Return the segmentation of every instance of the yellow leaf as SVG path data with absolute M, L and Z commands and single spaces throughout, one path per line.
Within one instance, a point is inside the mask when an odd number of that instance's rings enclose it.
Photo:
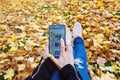
M 97 47 L 102 48 L 102 47 L 95 38 L 94 40 L 93 38 L 93 43 L 95 47 Z
M 102 1 L 98 1 L 97 7 L 98 5 L 98 7 L 102 7 L 103 6 L 103 2 Z
M 86 30 L 83 30 L 83 34 L 82 32 L 83 36 L 84 36 L 88 35 L 87 34 Z
M 102 33 L 100 34 L 95 35 L 95 37 L 98 43 L 101 44 L 102 44 L 104 36 Z
M 85 29 L 87 30 L 86 31 L 90 32 L 91 30 L 91 28 L 89 27 Z
M 102 74 L 102 70 L 98 70 L 97 73 L 97 74 L 100 78 Z
M 0 75 L 4 74 L 0 72 Z
M 86 40 L 84 40 L 84 42 L 85 46 L 89 46 L 89 42 Z
M 105 50 L 109 50 L 109 45 L 103 45 L 103 47 Z
M 5 26 L 1 25 L 0 26 L 0 30 L 5 30 Z
M 3 39 L 4 38 L 0 38 L 0 43 Z
M 108 80 L 106 79 L 111 80 L 116 80 L 114 74 L 108 72 L 106 73 L 102 73 L 101 79 L 99 80 Z
M 104 28 L 104 33 L 106 33 L 109 29 L 109 27 L 107 26 L 105 27 Z
M 90 23 L 88 22 L 85 23 L 87 24 L 85 25 L 90 26 Z
M 19 46 L 21 47 L 25 45 L 23 42 L 19 42 Z
M 117 22 L 118 22 L 118 18 L 113 18 L 110 20 Z
M 23 71 L 25 68 L 26 67 L 25 64 L 18 64 L 18 71 Z
M 115 69 L 119 69 L 120 71 L 120 67 L 119 67 L 116 65 L 111 66 Z
M 93 24 L 91 24 L 94 28 L 98 28 L 99 26 L 99 24 L 97 23 Z
M 0 53 L 0 57 L 4 58 L 8 56 L 4 53 Z
M 42 26 L 42 28 L 46 29 L 50 26 L 47 25 L 43 25 L 45 26 Z
M 29 66 L 31 66 L 32 69 L 33 67 L 33 69 L 37 67 L 38 63 L 33 63 Z
M 17 51 L 18 49 L 18 47 L 16 46 L 12 46 L 10 50 L 11 51 Z
M 48 41 L 46 40 L 42 40 L 41 39 L 40 44 L 44 44 Z
M 10 42 L 12 42 L 12 40 L 13 39 L 9 38 L 7 40 L 8 44 Z
M 18 39 L 18 36 L 14 35 L 12 35 L 12 40 L 14 41 Z
M 85 16 L 80 14 L 78 14 L 76 18 L 79 19 L 79 18 L 83 20 L 85 19 Z
M 14 70 L 10 68 L 10 69 L 7 70 L 5 75 L 4 76 L 5 79 L 12 80 L 12 78 L 14 75 Z
M 15 57 L 13 58 L 17 61 L 21 61 L 25 58 L 23 57 L 19 56 L 21 57 Z
M 88 57 L 88 59 L 92 57 L 92 52 L 91 51 L 87 51 Z
M 77 2 L 75 1 L 71 1 L 70 5 L 77 5 Z
M 85 8 L 89 7 L 89 4 L 81 4 L 83 5 L 80 7 Z
M 27 51 L 25 50 L 20 50 L 18 51 L 21 56 L 26 55 Z

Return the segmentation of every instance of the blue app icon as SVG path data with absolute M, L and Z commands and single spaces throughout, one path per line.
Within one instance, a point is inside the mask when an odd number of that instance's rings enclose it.
M 54 56 L 57 57 L 59 57 L 60 51 L 55 51 L 55 52 Z

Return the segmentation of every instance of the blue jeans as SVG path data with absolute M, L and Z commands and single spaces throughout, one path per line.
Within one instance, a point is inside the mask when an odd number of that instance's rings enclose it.
M 77 37 L 74 39 L 73 48 L 73 54 L 74 58 L 75 66 L 78 72 L 82 79 L 83 80 L 90 80 L 90 76 L 88 74 L 87 64 L 87 60 L 86 49 L 85 48 L 83 39 L 79 37 Z M 56 70 L 53 74 L 51 80 L 61 80 L 60 73 L 59 75 L 59 70 Z

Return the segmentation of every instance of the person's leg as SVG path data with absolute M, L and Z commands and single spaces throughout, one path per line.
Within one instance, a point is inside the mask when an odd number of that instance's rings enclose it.
M 82 28 L 80 24 L 81 23 L 76 23 L 74 27 L 73 28 L 74 44 L 73 42 L 74 47 L 73 45 L 73 51 L 75 52 L 73 52 L 75 63 L 75 67 L 77 68 L 78 72 L 82 78 L 82 80 L 90 80 L 90 78 L 88 74 L 87 64 L 87 60 L 86 49 L 85 48 L 83 39 L 82 34 Z
M 74 39 L 74 43 L 73 43 L 74 46 L 73 49 L 74 49 L 74 52 L 73 55 L 74 55 L 74 57 L 76 59 L 76 58 L 80 58 L 83 59 L 85 63 L 87 63 L 87 55 L 86 55 L 86 49 L 85 48 L 83 39 L 81 37 L 77 37 Z M 75 61 L 76 61 L 76 60 Z
M 61 76 L 60 75 L 59 70 L 56 70 L 53 74 L 50 80 L 61 80 Z

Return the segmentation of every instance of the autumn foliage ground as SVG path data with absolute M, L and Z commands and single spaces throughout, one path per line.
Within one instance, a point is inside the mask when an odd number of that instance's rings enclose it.
M 79 22 L 82 24 L 84 41 L 85 44 L 88 57 L 88 67 L 92 80 L 120 80 L 120 0 L 0 0 L 0 80 L 23 80 L 29 75 L 30 75 L 33 70 L 38 64 L 41 58 L 44 48 L 45 44 L 48 39 L 48 29 L 49 25 L 54 24 L 65 24 L 67 28 L 72 28 L 75 22 Z M 38 53 L 41 54 L 41 55 L 38 55 Z

